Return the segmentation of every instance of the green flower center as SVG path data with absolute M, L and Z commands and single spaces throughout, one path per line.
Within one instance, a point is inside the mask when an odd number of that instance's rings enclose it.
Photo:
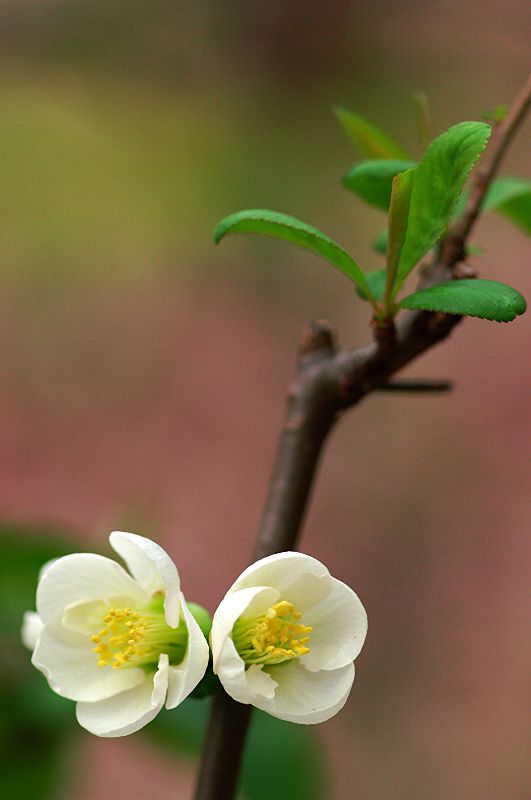
M 89 638 L 96 645 L 92 650 L 98 658 L 98 666 L 102 668 L 110 666 L 114 669 L 133 667 L 156 667 L 161 652 L 168 654 L 170 663 L 174 665 L 180 663 L 185 655 L 188 639 L 187 625 L 182 617 L 177 628 L 171 628 L 166 622 L 163 606 L 163 597 L 156 594 L 150 604 L 144 608 L 124 607 L 120 608 L 110 607 L 104 615 L 101 623 L 103 627 Z
M 312 627 L 304 625 L 301 621 L 301 613 L 297 611 L 292 603 L 283 600 L 270 607 L 263 615 L 250 619 L 238 619 L 234 625 L 232 633 L 232 639 L 237 650 L 246 665 L 258 664 L 269 665 L 279 664 L 307 654 L 311 649 L 305 645 L 309 640 Z

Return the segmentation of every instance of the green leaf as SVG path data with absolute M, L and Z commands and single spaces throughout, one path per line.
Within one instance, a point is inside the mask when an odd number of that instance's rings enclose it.
M 497 211 L 523 230 L 526 234 L 531 235 L 531 180 L 523 178 L 501 177 L 492 182 L 483 203 L 483 211 Z
M 365 277 L 374 297 L 377 301 L 381 301 L 383 299 L 386 281 L 386 270 L 382 268 L 374 270 L 365 273 Z M 356 291 L 361 299 L 368 300 L 368 296 L 357 286 Z
M 386 229 L 382 230 L 374 240 L 372 244 L 372 247 L 375 252 L 382 255 L 386 255 L 387 249 L 387 245 L 388 233 Z
M 414 293 L 402 299 L 399 304 L 402 308 L 435 311 L 453 314 L 472 316 L 499 322 L 508 322 L 513 320 L 516 316 L 524 313 L 526 309 L 526 301 L 518 291 L 507 285 L 494 281 L 482 279 L 463 279 L 433 286 Z
M 35 595 L 39 572 L 44 563 L 72 551 L 73 544 L 63 532 L 45 525 L 37 525 L 31 526 L 0 521 L 0 630 L 3 635 L 10 635 L 18 642 L 20 638 L 20 630 L 24 611 L 35 609 Z
M 307 727 L 283 722 L 260 711 L 254 710 L 250 731 L 245 750 L 240 789 L 245 800 L 265 800 L 274 796 L 276 800 L 292 800 L 303 796 L 307 800 L 321 800 L 327 796 L 326 785 L 326 769 L 318 743 L 318 732 Z M 173 753 L 177 750 L 190 755 L 198 754 L 202 745 L 211 706 L 211 700 L 200 700 L 186 699 L 178 708 L 168 712 L 164 709 L 142 733 L 147 738 L 152 738 Z M 282 780 L 272 785 L 274 775 L 282 775 Z M 295 764 L 305 764 L 303 771 L 294 769 Z
M 413 190 L 416 170 L 412 168 L 398 174 L 393 178 L 388 221 L 387 275 L 385 295 L 387 311 L 389 311 L 387 300 L 392 297 L 392 291 L 398 268 L 401 253 L 407 234 L 411 195 Z
M 77 738 L 79 729 L 74 720 L 74 704 L 51 691 L 44 677 L 30 664 L 31 653 L 21 644 L 20 633 L 24 610 L 35 609 L 35 594 L 39 570 L 46 561 L 72 551 L 72 543 L 57 531 L 47 526 L 38 525 L 28 526 L 0 521 L 0 651 L 3 655 L 0 685 L 0 761 L 3 767 L 0 794 L 10 800 L 26 800 L 34 797 L 40 800 L 50 800 L 61 795 L 70 776 L 70 767 L 79 743 Z M 31 769 L 28 769 L 27 748 L 31 749 Z
M 250 733 L 246 746 L 241 781 L 241 787 L 245 800 L 294 800 L 299 797 L 308 800 L 323 800 L 329 796 L 324 761 L 322 754 L 323 748 L 319 746 L 318 733 L 308 727 L 281 721 L 256 709 L 253 713 Z
M 479 122 L 464 122 L 450 128 L 432 142 L 417 167 L 412 194 L 407 234 L 402 251 L 395 290 L 398 290 L 409 273 L 426 253 L 433 248 L 444 233 L 453 213 L 462 190 L 471 169 L 485 147 L 492 129 L 486 124 Z
M 352 167 L 343 178 L 343 185 L 348 189 L 359 196 L 364 201 L 385 211 L 388 211 L 391 195 L 392 181 L 395 175 L 415 166 L 415 162 L 395 159 L 374 159 L 361 162 Z
M 496 212 L 505 217 L 527 234 L 531 236 L 531 179 L 504 176 L 493 180 L 485 196 L 482 206 L 482 212 Z M 456 208 L 455 217 L 461 216 L 465 209 L 470 196 L 469 190 L 465 189 L 462 194 Z
M 344 249 L 329 237 L 317 229 L 291 216 L 270 210 L 254 209 L 237 212 L 221 220 L 216 227 L 214 234 L 214 240 L 217 244 L 227 235 L 238 233 L 251 233 L 260 234 L 284 240 L 322 256 L 353 281 L 371 298 L 371 293 L 363 272 L 358 265 Z
M 410 157 L 406 150 L 399 145 L 390 135 L 361 116 L 356 114 L 341 106 L 337 106 L 334 111 L 343 128 L 354 143 L 363 157 L 371 159 L 409 159 Z
M 499 123 L 503 121 L 507 115 L 508 111 L 508 106 L 504 104 L 500 104 L 492 110 L 487 109 L 483 112 L 482 117 L 485 121 L 490 122 Z
M 422 150 L 426 149 L 433 138 L 431 116 L 427 95 L 423 92 L 418 92 L 413 94 L 413 101 L 415 106 L 417 129 Z

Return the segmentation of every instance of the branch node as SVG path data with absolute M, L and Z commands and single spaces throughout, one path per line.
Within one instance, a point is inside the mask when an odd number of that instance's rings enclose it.
M 463 261 L 459 261 L 455 266 L 453 272 L 455 278 L 460 279 L 464 279 L 477 278 L 478 273 L 476 269 L 470 264 Z
M 314 356 L 317 353 L 327 356 L 331 356 L 337 351 L 337 347 L 335 339 L 335 333 L 333 328 L 329 322 L 325 320 L 318 320 L 306 324 L 302 332 L 299 345 L 298 356 L 301 360 L 310 355 Z
M 373 330 L 373 336 L 378 345 L 380 350 L 384 352 L 390 352 L 395 348 L 397 341 L 396 329 L 394 320 L 393 318 L 385 319 L 379 319 L 373 318 L 371 322 L 371 326 Z

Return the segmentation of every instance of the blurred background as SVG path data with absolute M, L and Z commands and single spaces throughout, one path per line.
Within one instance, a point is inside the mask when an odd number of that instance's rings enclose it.
M 367 270 L 382 266 L 369 245 L 386 220 L 343 190 L 339 178 L 358 158 L 330 110 L 338 102 L 374 120 L 418 154 L 411 92 L 421 89 L 430 97 L 436 131 L 512 100 L 527 70 L 529 18 L 525 0 L 420 3 L 416 0 L 250 2 L 227 0 L 175 3 L 168 0 L 2 0 L 0 7 L 0 602 L 0 760 L 0 793 L 11 800 L 99 800 L 116 796 L 190 798 L 208 702 L 191 700 L 130 738 L 108 741 L 89 736 L 73 722 L 73 704 L 55 697 L 18 642 L 22 610 L 33 607 L 38 567 L 50 557 L 79 549 L 108 553 L 107 534 L 117 527 L 154 537 L 175 557 L 186 595 L 212 609 L 246 564 L 263 503 L 300 331 L 306 320 L 326 317 L 335 324 L 342 346 L 360 346 L 370 338 L 368 312 L 339 273 L 311 255 L 265 239 L 241 236 L 213 248 L 211 230 L 220 217 L 246 206 L 272 208 L 303 218 L 338 239 Z M 525 317 L 505 326 L 469 319 L 442 345 L 408 369 L 408 374 L 456 379 L 452 395 L 421 397 L 372 396 L 343 419 L 328 445 L 300 548 L 326 562 L 333 574 L 355 587 L 369 612 L 370 628 L 349 702 L 341 714 L 315 731 L 255 715 L 242 786 L 244 800 L 269 799 L 271 775 L 279 779 L 275 799 L 336 800 L 528 800 L 524 741 L 526 673 L 524 570 L 528 513 L 525 471 L 525 343 L 529 323 Z M 483 275 L 524 289 L 525 235 L 492 214 L 481 221 L 473 238 L 487 253 L 473 258 Z M 524 175 L 528 125 L 513 144 L 501 174 Z

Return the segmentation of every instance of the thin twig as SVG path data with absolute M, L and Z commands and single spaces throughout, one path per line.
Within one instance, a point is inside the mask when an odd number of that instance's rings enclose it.
M 453 382 L 449 380 L 429 379 L 396 379 L 380 387 L 380 391 L 404 393 L 442 393 L 450 391 L 453 387 Z
M 390 378 L 419 355 L 447 337 L 462 317 L 454 315 L 421 311 L 404 313 L 387 341 L 377 341 L 364 348 L 352 351 L 336 352 L 331 329 L 324 323 L 316 323 L 305 332 L 301 345 L 295 381 L 289 390 L 286 420 L 281 434 L 264 510 L 251 561 L 276 552 L 294 549 L 300 533 L 323 445 L 336 420 L 346 409 L 355 405 L 371 391 L 391 388 Z M 221 686 L 214 699 L 195 800 L 233 800 L 250 712 L 249 707 L 226 698 Z M 476 179 L 463 217 L 452 229 L 442 245 L 437 256 L 422 278 L 424 284 L 441 282 L 452 277 L 452 269 L 463 259 L 467 237 L 481 209 L 482 201 L 510 140 L 524 116 L 530 101 L 531 83 L 530 79 L 517 96 L 506 118 L 497 128 Z
M 454 225 L 445 243 L 446 253 L 444 257 L 447 261 L 455 263 L 463 258 L 464 244 L 470 233 L 472 228 L 480 213 L 482 204 L 489 186 L 516 131 L 528 112 L 531 102 L 531 73 L 515 98 L 504 120 L 495 125 L 491 140 L 486 156 L 480 164 L 475 177 L 474 184 L 465 211 L 461 217 Z

